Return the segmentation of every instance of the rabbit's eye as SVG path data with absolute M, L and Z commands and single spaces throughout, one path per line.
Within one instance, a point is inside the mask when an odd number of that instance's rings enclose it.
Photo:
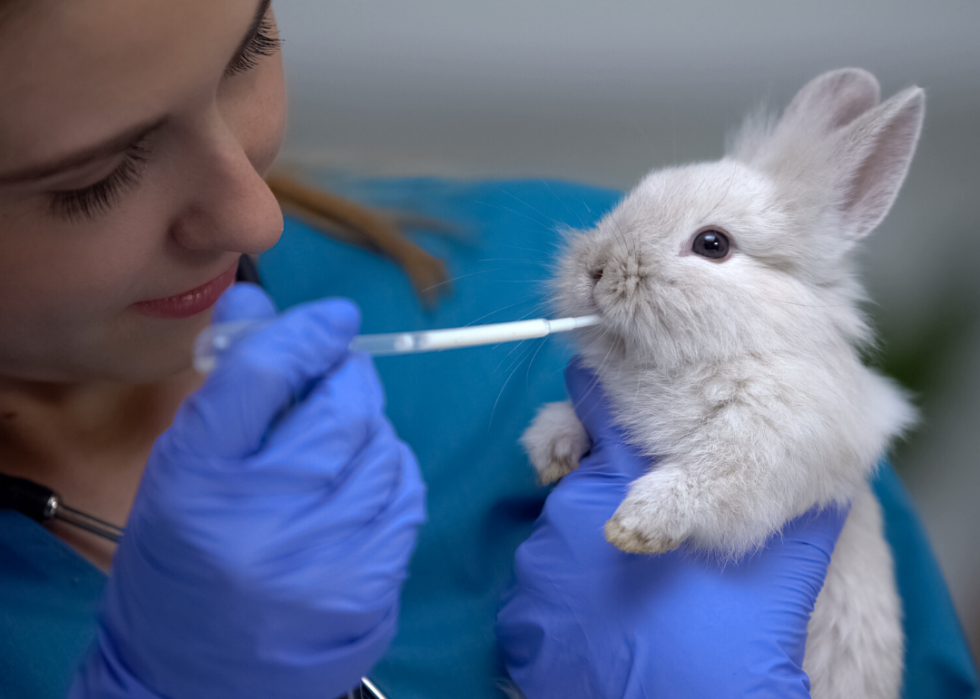
M 712 259 L 723 259 L 728 255 L 730 248 L 730 242 L 727 236 L 719 230 L 713 229 L 708 229 L 700 233 L 695 237 L 692 250 L 696 254 Z

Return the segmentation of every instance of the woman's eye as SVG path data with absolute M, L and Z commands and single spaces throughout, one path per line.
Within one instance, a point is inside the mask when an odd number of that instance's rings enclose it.
M 225 71 L 225 78 L 248 71 L 256 66 L 262 57 L 272 56 L 280 50 L 282 41 L 278 35 L 276 27 L 270 15 L 267 13 L 260 23 L 257 29 L 239 53 L 229 64 Z
M 728 236 L 719 230 L 713 229 L 709 229 L 699 233 L 695 238 L 693 244 L 692 251 L 696 254 L 712 259 L 723 259 L 728 255 L 730 248 L 730 242 Z
M 77 222 L 86 218 L 94 218 L 108 212 L 126 190 L 134 188 L 138 183 L 149 153 L 145 140 L 140 140 L 129 147 L 122 162 L 109 176 L 99 182 L 81 189 L 51 192 L 50 207 L 53 214 L 73 222 Z

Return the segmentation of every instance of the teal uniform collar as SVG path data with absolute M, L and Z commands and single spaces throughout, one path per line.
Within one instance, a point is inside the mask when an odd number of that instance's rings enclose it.
M 107 576 L 64 542 L 36 522 L 16 512 L 0 509 L 0 696 L 11 699 L 62 699 L 66 696 L 73 676 L 95 638 L 100 600 Z

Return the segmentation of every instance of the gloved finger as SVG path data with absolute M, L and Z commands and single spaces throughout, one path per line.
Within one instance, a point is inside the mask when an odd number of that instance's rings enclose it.
M 271 547 L 256 557 L 268 563 L 266 579 L 288 587 L 318 570 L 334 570 L 333 578 L 318 585 L 319 594 L 335 593 L 352 601 L 359 600 L 355 607 L 371 607 L 383 590 L 392 588 L 414 542 L 416 526 L 424 520 L 424 488 L 415 459 L 408 447 L 394 437 L 391 425 L 380 425 L 378 438 L 371 441 L 349 464 L 317 481 L 319 453 L 302 458 L 309 470 L 304 487 L 286 490 L 283 481 L 294 481 L 288 475 L 276 480 L 274 469 L 221 478 L 221 499 L 189 493 L 181 499 L 180 507 L 208 508 L 209 527 L 184 533 L 199 549 L 207 551 L 210 563 L 230 572 L 253 569 L 256 552 L 241 541 L 263 542 Z M 246 507 L 215 508 L 215 501 L 251 503 Z M 279 464 L 289 470 L 288 461 L 280 456 Z M 286 560 L 301 562 L 294 566 L 283 566 Z M 366 575 L 368 568 L 386 573 Z M 346 584 L 358 578 L 361 585 Z
M 602 386 L 595 374 L 583 364 L 579 357 L 574 357 L 567 366 L 565 373 L 566 389 L 577 416 L 594 442 L 605 439 L 619 438 L 619 431 L 613 423 L 609 409 L 609 404 Z
M 417 528 L 425 519 L 425 488 L 414 456 L 404 443 L 385 438 L 368 446 L 364 457 L 352 466 L 352 472 L 329 499 L 328 510 L 311 509 L 312 516 L 319 517 L 323 530 L 315 539 L 316 550 L 325 562 L 352 559 L 362 579 L 361 590 L 335 588 L 340 592 L 368 604 L 375 595 L 371 591 L 372 586 L 379 593 L 404 575 L 403 566 L 414 544 Z M 369 581 L 363 577 L 364 567 L 374 568 L 379 576 Z
M 212 315 L 212 324 L 254 319 L 263 320 L 275 318 L 276 310 L 270 297 L 257 285 L 245 282 L 239 282 L 228 288 L 218 300 L 214 307 Z
M 750 555 L 736 566 L 757 579 L 766 581 L 789 607 L 811 612 L 824 585 L 835 544 L 848 516 L 850 505 L 816 507 L 787 523 L 781 531 L 773 534 L 761 550 Z M 799 637 L 794 647 L 802 660 L 806 624 L 796 626 Z M 786 620 L 781 617 L 774 617 L 763 624 Z
M 407 574 L 407 565 L 416 544 L 419 526 L 424 520 L 424 490 L 414 457 L 403 443 L 382 438 L 382 444 L 371 443 L 372 454 L 366 454 L 354 468 L 355 473 L 336 491 L 325 496 L 314 491 L 300 501 L 273 529 L 283 534 L 264 558 L 269 561 L 276 588 L 281 591 L 315 589 L 321 604 L 335 611 L 328 627 L 309 623 L 309 610 L 296 604 L 285 610 L 280 607 L 269 621 L 272 627 L 290 629 L 289 645 L 314 648 L 346 647 L 356 639 L 379 632 L 379 627 L 387 626 L 393 635 L 400 587 Z M 284 565 L 285 561 L 305 563 L 301 565 Z
M 780 535 L 784 541 L 797 541 L 816 548 L 825 553 L 829 562 L 829 557 L 832 553 L 850 511 L 850 503 L 843 505 L 834 504 L 821 508 L 815 508 L 787 523 L 784 527 Z
M 291 409 L 268 435 L 261 451 L 253 461 L 255 471 L 271 467 L 273 482 L 268 485 L 273 491 L 292 491 L 305 488 L 323 488 L 327 482 L 348 477 L 353 464 L 361 457 L 371 441 L 376 441 L 385 424 L 383 391 L 370 357 L 364 354 L 353 354 L 328 377 L 316 382 L 302 402 Z M 286 449 L 299 453 L 320 455 L 316 460 L 282 461 L 281 455 Z M 394 442 L 396 438 L 392 435 L 389 441 Z
M 350 300 L 328 299 L 295 308 L 230 349 L 202 387 L 183 404 L 170 431 L 176 441 L 175 447 L 195 453 L 223 458 L 238 458 L 254 454 L 260 447 L 271 425 L 312 382 L 328 374 L 349 355 L 349 345 L 359 328 L 360 319 L 357 307 Z
M 626 477 L 631 481 L 643 475 L 653 466 L 655 459 L 640 453 L 628 440 L 624 431 L 616 422 L 602 385 L 594 373 L 583 365 L 580 359 L 575 357 L 566 368 L 566 387 L 577 416 L 591 438 L 591 453 L 594 458 L 587 458 L 582 461 L 578 470 L 584 472 L 594 471 L 607 476 Z

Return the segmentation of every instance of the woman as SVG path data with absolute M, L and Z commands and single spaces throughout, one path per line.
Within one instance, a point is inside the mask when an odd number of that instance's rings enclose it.
M 72 687 L 73 696 L 333 696 L 347 690 L 383 653 L 395 631 L 399 590 L 423 515 L 423 489 L 414 458 L 384 418 L 381 389 L 368 359 L 346 352 L 359 324 L 356 309 L 343 300 L 301 306 L 235 347 L 206 382 L 190 368 L 192 343 L 209 321 L 273 316 L 270 302 L 255 286 L 224 291 L 233 281 L 239 255 L 260 253 L 276 243 L 283 225 L 279 208 L 262 178 L 279 148 L 284 122 L 284 84 L 270 0 L 145 0 L 0 0 L 0 472 L 50 486 L 79 510 L 127 527 L 120 546 L 57 523 L 50 530 L 71 549 L 110 575 L 96 641 Z M 731 584 L 695 565 L 669 606 L 683 612 L 707 597 L 743 611 L 777 609 L 758 630 L 768 642 L 758 644 L 737 625 L 688 630 L 687 649 L 731 641 L 735 666 L 753 667 L 748 684 L 733 686 L 709 652 L 710 674 L 695 660 L 644 676 L 644 657 L 588 652 L 573 658 L 551 642 L 568 628 L 569 598 L 576 634 L 650 638 L 646 653 L 677 646 L 669 633 L 651 633 L 651 618 L 597 604 L 606 591 L 581 596 L 573 584 L 606 584 L 592 575 L 538 597 L 543 569 L 550 585 L 577 566 L 618 576 L 625 559 L 597 540 L 543 562 L 526 548 L 499 627 L 509 669 L 531 696 L 545 696 L 556 671 L 587 697 L 606 687 L 671 688 L 694 677 L 732 696 L 762 683 L 783 696 L 805 695 L 801 639 L 843 517 L 828 513 L 800 525 L 757 569 L 776 585 Z M 638 464 L 626 451 L 581 370 L 571 371 L 571 391 L 588 394 L 595 451 L 580 470 L 600 475 L 605 495 L 577 503 L 575 513 L 560 514 L 578 485 L 558 488 L 542 523 L 544 532 L 616 504 Z M 31 696 L 31 665 L 2 659 L 1 680 Z M 576 663 L 584 679 L 563 672 L 556 657 Z M 682 562 L 626 559 L 681 570 Z M 16 551 L 29 559 L 31 543 Z
M 4 473 L 43 483 L 79 510 L 129 527 L 107 595 L 107 611 L 98 649 L 75 690 L 104 694 L 106 685 L 130 686 L 125 667 L 157 691 L 183 697 L 182 682 L 212 697 L 215 685 L 243 697 L 226 677 L 200 677 L 210 663 L 241 663 L 257 639 L 279 634 L 295 686 L 349 687 L 380 654 L 394 632 L 399 587 L 422 514 L 422 490 L 414 460 L 383 419 L 378 385 L 368 361 L 346 359 L 345 349 L 359 322 L 349 303 L 328 302 L 297 311 L 265 340 L 256 336 L 251 355 L 228 360 L 227 378 L 209 382 L 210 397 L 186 403 L 166 446 L 156 441 L 201 381 L 189 365 L 193 340 L 210 319 L 208 310 L 232 282 L 241 253 L 258 254 L 275 243 L 283 229 L 280 208 L 261 178 L 279 148 L 285 115 L 282 68 L 270 2 L 7 2 L 2 3 L 0 151 L 0 308 L 3 424 L 0 457 Z M 83 532 L 55 524 L 54 533 L 103 571 L 110 568 L 114 545 Z M 269 685 L 284 659 L 251 660 L 234 678 L 252 691 L 256 675 Z M 224 315 L 272 313 L 266 298 L 236 297 L 223 308 Z M 223 604 L 251 617 L 245 628 L 201 616 Z M 289 575 L 262 573 L 261 561 L 292 554 Z M 262 491 L 277 501 L 277 509 L 262 517 L 251 504 Z M 129 513 L 148 458 L 160 480 L 145 480 L 139 504 Z M 188 586 L 205 594 L 167 606 L 168 593 Z M 271 430 L 279 412 L 301 391 L 309 395 Z M 301 441 L 292 431 L 316 422 L 318 440 Z M 153 571 L 156 556 L 176 563 L 163 577 Z M 330 628 L 305 646 L 302 628 Z M 303 597 L 316 579 L 322 580 L 313 600 Z M 269 617 L 290 627 L 268 632 Z

